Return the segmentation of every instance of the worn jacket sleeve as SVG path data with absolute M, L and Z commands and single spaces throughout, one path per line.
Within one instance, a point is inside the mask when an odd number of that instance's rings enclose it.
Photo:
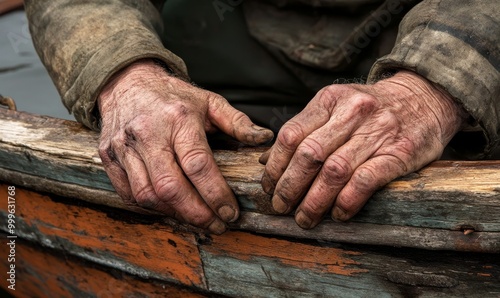
M 36 50 L 54 82 L 66 107 L 78 121 L 95 130 L 99 129 L 96 101 L 101 89 L 112 75 L 132 62 L 145 58 L 161 59 L 177 75 L 187 78 L 187 70 L 182 60 L 164 48 L 158 35 L 163 28 L 159 10 L 164 1 L 132 0 L 61 0 L 42 1 L 27 0 L 25 6 L 29 21 L 30 29 Z
M 455 137 L 451 144 L 455 149 L 472 158 L 480 158 L 487 157 L 498 146 L 500 129 L 500 79 L 499 70 L 500 53 L 499 49 L 500 39 L 500 8 L 498 0 L 426 0 L 414 7 L 405 17 L 400 25 L 399 33 L 395 46 L 390 54 L 378 60 L 371 70 L 369 81 L 375 81 L 398 69 L 408 69 L 414 71 L 448 91 L 465 109 L 471 116 L 470 126 Z

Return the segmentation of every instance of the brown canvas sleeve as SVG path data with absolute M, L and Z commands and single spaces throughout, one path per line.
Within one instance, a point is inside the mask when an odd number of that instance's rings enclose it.
M 499 145 L 500 123 L 500 52 L 498 47 L 500 43 L 500 7 L 497 0 L 428 0 L 420 3 L 409 12 L 402 21 L 396 43 L 391 53 L 377 61 L 370 72 L 369 81 L 373 82 L 398 69 L 408 69 L 414 71 L 448 91 L 465 109 L 471 116 L 470 126 L 455 137 L 451 144 L 455 149 L 471 158 L 485 158 Z
M 27 0 L 25 6 L 31 33 L 36 50 L 47 69 L 60 94 L 64 104 L 79 122 L 94 130 L 99 130 L 99 118 L 96 103 L 100 91 L 111 76 L 119 70 L 135 61 L 146 58 L 160 59 L 176 74 L 187 79 L 187 70 L 183 60 L 164 48 L 158 35 L 164 30 L 159 11 L 164 1 L 132 0 L 61 0 L 42 1 Z

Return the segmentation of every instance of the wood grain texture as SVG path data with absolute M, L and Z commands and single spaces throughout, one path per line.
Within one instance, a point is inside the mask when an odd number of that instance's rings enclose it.
M 418 172 L 396 180 L 374 195 L 360 213 L 347 224 L 337 225 L 326 220 L 314 231 L 304 231 L 296 228 L 289 218 L 280 226 L 276 224 L 282 220 L 280 216 L 259 216 L 259 214 L 272 215 L 269 196 L 261 190 L 260 180 L 264 167 L 257 162 L 265 148 L 241 148 L 237 150 L 214 150 L 215 158 L 223 174 L 236 195 L 244 212 L 255 213 L 253 220 L 242 221 L 233 227 L 301 238 L 327 237 L 331 241 L 340 226 L 345 233 L 337 241 L 358 243 L 405 246 L 420 248 L 499 252 L 500 230 L 500 161 L 469 162 L 461 161 L 444 161 L 436 162 Z M 48 117 L 40 117 L 0 109 L 0 180 L 36 190 L 143 213 L 153 213 L 140 208 L 125 206 L 115 192 L 103 168 L 97 152 L 98 134 L 87 130 L 77 123 Z M 468 227 L 475 232 L 465 238 L 459 233 Z M 367 233 L 360 233 L 365 227 L 373 227 L 369 230 L 378 236 L 374 237 Z M 380 231 L 376 232 L 377 225 L 381 225 Z M 264 228 L 273 225 L 274 229 Z M 256 218 L 263 222 L 257 223 Z
M 472 297 L 497 297 L 500 293 L 500 254 L 470 253 L 408 249 L 375 246 L 341 245 L 333 241 L 311 240 L 307 241 L 252 233 L 243 231 L 231 231 L 220 236 L 208 235 L 199 230 L 191 231 L 180 230 L 162 222 L 162 217 L 150 217 L 117 209 L 107 208 L 58 197 L 41 195 L 21 188 L 16 188 L 16 233 L 18 242 L 16 264 L 18 277 L 16 286 L 23 289 L 21 297 L 126 297 L 129 292 L 132 297 L 175 297 L 192 291 L 194 296 L 267 297 Z M 0 233 L 5 240 L 7 206 L 3 201 L 0 205 Z M 0 255 L 7 255 L 7 245 L 0 245 Z M 7 266 L 6 257 L 0 260 L 1 270 Z M 0 188 L 0 196 L 5 195 L 5 185 Z M 5 288 L 5 280 L 0 283 Z

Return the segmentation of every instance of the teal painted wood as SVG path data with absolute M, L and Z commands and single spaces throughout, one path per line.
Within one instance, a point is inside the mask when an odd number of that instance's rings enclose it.
M 471 227 L 477 231 L 500 232 L 500 162 L 480 163 L 455 162 L 449 163 L 445 162 L 398 180 L 389 187 L 378 192 L 350 223 L 363 223 L 442 229 L 456 231 L 466 227 Z M 104 171 L 97 153 L 98 134 L 87 130 L 74 122 L 0 110 L 0 168 L 16 172 L 28 174 L 32 177 L 39 177 L 40 181 L 30 180 L 31 185 L 25 184 L 41 191 L 49 191 L 43 189 L 45 181 L 75 185 L 90 189 L 112 192 L 113 188 Z M 223 173 L 239 200 L 243 210 L 267 214 L 273 214 L 270 205 L 270 197 L 262 191 L 259 181 L 263 167 L 256 162 L 263 149 L 255 150 L 246 149 L 241 151 L 215 151 L 215 157 Z M 99 201 L 100 204 L 119 205 L 113 200 L 118 200 L 114 195 L 109 202 Z M 454 181 L 454 186 L 439 187 L 439 183 L 444 184 L 448 181 Z M 479 183 L 487 178 L 486 183 Z M 462 176 L 468 179 L 461 181 Z
M 441 191 L 434 191 L 432 192 L 419 190 L 398 192 L 381 190 L 372 197 L 365 207 L 359 214 L 356 221 L 361 222 L 385 224 L 399 224 L 408 226 L 423 227 L 442 229 L 459 230 L 465 226 L 473 227 L 477 231 L 489 231 L 500 232 L 500 191 L 486 195 L 487 194 L 473 194 L 472 192 L 460 191 L 449 192 Z M 373 218 L 377 218 L 377 222 L 372 221 Z
M 360 213 L 353 221 L 358 222 L 456 230 L 463 226 L 472 226 L 478 231 L 500 232 L 500 195 L 482 196 L 482 200 L 478 200 L 479 194 L 472 197 L 470 193 L 460 192 L 435 192 L 415 191 L 403 193 L 383 190 L 374 196 Z M 74 184 L 109 191 L 115 191 L 102 167 L 98 164 L 76 162 L 60 157 L 45 156 L 43 153 L 26 150 L 20 151 L 0 151 L 0 166 L 12 170 L 66 183 Z M 268 195 L 262 192 L 260 183 L 229 182 L 239 200 L 243 210 L 267 213 L 273 213 L 269 205 L 270 199 Z
M 497 297 L 500 293 L 500 259 L 498 255 L 454 255 L 447 252 L 426 252 L 393 248 L 382 250 L 359 250 L 362 254 L 351 257 L 359 263 L 357 267 L 367 271 L 348 276 L 298 268 L 284 264 L 278 259 L 254 256 L 244 260 L 223 254 L 215 254 L 202 248 L 201 252 L 204 262 L 205 276 L 210 290 L 219 294 L 237 297 L 480 297 Z
M 315 272 L 283 265 L 279 261 L 268 258 L 253 257 L 248 261 L 217 255 L 213 255 L 202 250 L 202 256 L 204 261 L 205 276 L 208 282 L 209 290 L 219 294 L 235 297 L 261 297 L 265 298 L 284 297 L 343 297 L 347 298 L 368 297 L 402 297 L 399 293 L 396 286 L 387 286 L 383 278 L 368 274 L 361 274 L 357 276 L 347 276 Z
M 357 222 L 455 230 L 459 230 L 464 226 L 474 227 L 476 231 L 500 232 L 500 193 L 487 195 L 458 192 L 430 192 L 416 190 L 409 192 L 403 192 L 382 190 L 373 197 L 364 208 L 352 221 Z M 84 162 L 25 149 L 13 148 L 8 151 L 0 150 L 0 167 L 61 182 L 109 191 L 115 191 L 101 165 L 91 160 Z M 259 183 L 247 183 L 232 180 L 228 182 L 239 199 L 242 210 L 271 214 L 270 199 L 268 195 L 263 192 Z M 227 154 L 237 160 L 238 155 L 233 152 Z
M 4 151 L 0 150 L 0 167 L 10 170 L 37 176 L 65 183 L 69 183 L 99 189 L 110 191 L 115 191 L 107 175 L 102 166 L 90 163 L 74 162 L 67 159 L 61 158 L 61 162 L 57 162 L 57 160 L 51 159 L 46 156 L 41 157 L 39 152 L 24 149 L 17 151 Z
M 55 226 L 37 217 L 36 211 L 23 213 L 21 209 L 16 218 L 16 234 L 34 245 L 50 248 L 60 254 L 73 256 L 106 267 L 113 272 L 119 271 L 129 273 L 139 278 L 176 283 L 196 291 L 208 291 L 209 293 L 237 297 L 451 297 L 497 297 L 500 292 L 500 254 L 468 253 L 445 251 L 430 251 L 392 247 L 344 245 L 329 241 L 308 241 L 259 235 L 254 233 L 234 232 L 220 236 L 208 235 L 198 231 L 191 235 L 194 254 L 200 256 L 206 288 L 160 274 L 156 271 L 157 267 L 138 262 L 133 264 L 105 249 L 89 249 L 87 240 L 78 244 L 72 236 L 91 237 L 77 225 Z M 140 255 L 141 247 L 158 247 L 158 255 L 166 252 L 165 245 L 171 249 L 176 246 L 160 241 L 152 235 L 159 231 L 165 233 L 179 233 L 155 219 L 145 219 L 140 215 L 116 210 L 94 210 L 89 206 L 78 204 L 69 199 L 59 198 L 55 202 L 61 209 L 53 206 L 51 210 L 62 210 L 56 214 L 63 220 L 75 215 L 75 211 L 65 207 L 70 204 L 78 207 L 77 218 L 84 220 L 89 211 L 99 213 L 92 218 L 99 219 L 98 226 L 107 226 L 108 221 L 123 221 L 123 226 L 138 224 L 151 227 L 138 239 L 130 235 L 139 245 L 137 259 L 149 258 L 146 254 Z M 7 213 L 4 208 L 0 213 L 0 230 L 7 232 Z M 104 235 L 103 243 L 119 243 L 126 239 Z M 40 201 L 32 199 L 32 205 L 43 206 Z M 56 238 L 50 230 L 58 230 Z

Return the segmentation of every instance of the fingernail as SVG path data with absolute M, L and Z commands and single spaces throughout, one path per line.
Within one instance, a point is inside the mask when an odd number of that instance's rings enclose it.
M 237 219 L 235 218 L 236 214 L 235 210 L 230 206 L 228 205 L 224 205 L 218 209 L 218 213 L 221 219 L 226 222 L 232 222 Z
M 282 214 L 286 212 L 288 210 L 288 206 L 279 196 L 275 195 L 272 200 L 272 205 L 274 210 L 278 213 Z
M 267 162 L 269 158 L 270 154 L 270 150 L 267 151 L 261 155 L 259 159 L 259 163 L 262 163 L 260 164 L 265 165 Z
M 226 225 L 221 221 L 217 219 L 213 222 L 212 222 L 208 228 L 209 231 L 215 234 L 219 235 L 223 234 L 226 230 Z
M 312 224 L 312 220 L 302 211 L 300 211 L 296 214 L 295 219 L 296 222 L 301 228 L 306 229 L 310 229 Z
M 346 212 L 340 208 L 339 207 L 335 207 L 332 213 L 332 219 L 335 221 L 340 221 L 342 222 L 347 220 L 348 218 L 348 216 Z
M 271 181 L 267 175 L 265 174 L 264 174 L 261 180 L 261 184 L 264 191 L 266 193 L 270 195 L 272 195 L 274 191 L 274 187 Z
M 254 136 L 256 142 L 260 144 L 263 143 L 265 143 L 273 139 L 274 138 L 274 134 L 272 130 L 255 125 L 252 125 L 252 128 L 260 134 L 258 136 Z

